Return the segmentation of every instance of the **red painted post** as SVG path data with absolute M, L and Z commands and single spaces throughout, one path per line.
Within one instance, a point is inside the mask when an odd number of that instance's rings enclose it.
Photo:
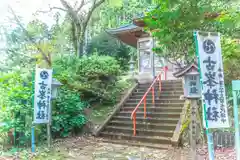
M 159 96 L 160 98 L 161 90 L 161 76 L 160 74 L 158 78 L 159 82 Z
M 136 136 L 136 113 L 134 113 L 133 120 L 133 135 Z
M 167 80 L 167 71 L 168 69 L 166 65 L 164 68 L 164 74 L 165 78 L 164 76 L 165 80 Z
M 144 97 L 144 117 L 146 120 L 146 97 Z
M 155 98 L 154 87 L 152 87 L 152 104 L 155 105 Z

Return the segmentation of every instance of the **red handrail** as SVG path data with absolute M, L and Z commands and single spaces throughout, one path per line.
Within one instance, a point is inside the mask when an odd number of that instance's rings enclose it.
M 166 66 L 163 67 L 164 75 L 164 80 L 167 80 L 167 75 L 168 67 Z
M 133 133 L 135 137 L 136 133 L 136 113 L 139 107 L 142 103 L 144 100 L 144 118 L 146 118 L 146 98 L 149 92 L 152 91 L 152 104 L 155 105 L 155 96 L 154 85 L 158 80 L 159 84 L 159 95 L 160 97 L 161 87 L 162 87 L 161 80 L 161 76 L 162 72 L 160 72 L 160 73 L 154 80 L 146 92 L 143 96 L 142 98 L 133 111 L 131 115 L 131 119 L 133 120 Z M 164 73 L 165 74 L 166 76 L 166 73 Z M 164 71 L 165 72 L 165 68 Z

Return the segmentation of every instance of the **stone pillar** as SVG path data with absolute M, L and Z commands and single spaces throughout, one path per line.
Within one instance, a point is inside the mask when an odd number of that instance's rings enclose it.
M 129 63 L 130 66 L 129 67 L 131 76 L 134 77 L 135 67 L 134 68 L 135 60 L 134 62 L 133 57 L 132 55 Z
M 150 37 L 146 37 L 144 38 L 140 38 L 138 41 L 138 46 L 137 44 L 138 50 L 138 64 L 139 70 L 138 79 L 139 83 L 151 83 L 154 77 L 154 70 L 153 72 L 154 66 L 154 59 L 152 51 L 153 43 L 152 38 Z

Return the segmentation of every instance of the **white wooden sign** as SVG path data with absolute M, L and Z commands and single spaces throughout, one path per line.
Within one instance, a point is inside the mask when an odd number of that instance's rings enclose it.
M 36 68 L 35 83 L 34 105 L 34 123 L 37 124 L 49 123 L 50 122 L 51 114 L 50 116 L 51 106 L 51 93 L 52 75 L 52 69 L 44 69 Z
M 205 115 L 208 121 L 208 128 L 224 128 L 229 127 L 228 111 L 227 110 L 225 91 L 224 81 L 223 64 L 221 52 L 220 34 L 214 35 L 212 34 L 202 35 L 197 32 L 197 36 L 198 52 L 200 64 L 202 88 L 202 100 L 206 107 L 206 111 Z

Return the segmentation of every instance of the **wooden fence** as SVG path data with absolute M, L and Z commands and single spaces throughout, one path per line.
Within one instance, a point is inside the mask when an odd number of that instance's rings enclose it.
M 213 133 L 213 137 L 214 147 L 219 148 L 225 147 L 224 148 L 230 147 L 234 147 L 235 143 L 235 133 L 224 131 L 216 131 Z

